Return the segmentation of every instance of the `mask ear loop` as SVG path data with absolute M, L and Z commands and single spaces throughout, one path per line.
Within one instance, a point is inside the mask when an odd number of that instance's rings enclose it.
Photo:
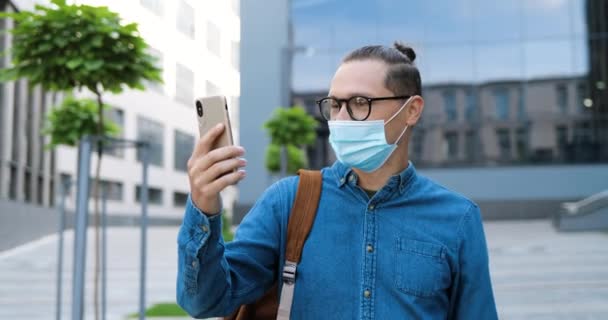
M 413 97 L 410 97 L 394 115 L 385 122 L 384 125 L 388 124 L 391 121 L 407 106 L 409 102 Z M 397 145 L 400 143 L 401 139 L 407 130 L 409 126 L 407 124 L 394 144 Z
M 413 96 L 409 98 L 408 99 L 396 113 L 384 123 L 385 125 L 389 123 L 391 121 L 406 107 L 408 103 L 413 97 Z

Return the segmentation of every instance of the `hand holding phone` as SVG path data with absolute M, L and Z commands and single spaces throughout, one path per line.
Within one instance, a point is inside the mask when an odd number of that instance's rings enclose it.
M 194 205 L 207 215 L 211 215 L 219 213 L 221 207 L 220 192 L 230 185 L 234 185 L 245 177 L 245 171 L 240 169 L 246 165 L 246 160 L 241 158 L 245 151 L 242 147 L 233 145 L 232 137 L 226 101 L 224 97 L 215 96 L 196 100 L 195 104 L 199 127 L 200 137 L 188 162 L 188 173 L 191 191 L 191 197 Z

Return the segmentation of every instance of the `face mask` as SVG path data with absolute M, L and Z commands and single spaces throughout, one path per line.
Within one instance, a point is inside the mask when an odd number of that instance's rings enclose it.
M 350 167 L 359 169 L 366 172 L 372 172 L 380 168 L 388 159 L 397 147 L 401 139 L 407 130 L 407 124 L 394 144 L 388 144 L 386 140 L 385 125 L 394 119 L 407 105 L 411 98 L 410 97 L 403 105 L 386 123 L 382 120 L 362 121 L 328 121 L 330 133 L 329 141 L 339 161 Z

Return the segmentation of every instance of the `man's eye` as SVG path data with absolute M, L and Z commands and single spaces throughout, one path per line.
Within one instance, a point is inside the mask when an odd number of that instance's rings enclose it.
M 338 102 L 334 100 L 330 99 L 326 100 L 323 103 L 325 106 L 333 109 L 338 108 L 340 107 Z
M 366 106 L 368 103 L 367 99 L 366 99 L 362 97 L 355 97 L 357 98 L 353 99 L 356 106 Z

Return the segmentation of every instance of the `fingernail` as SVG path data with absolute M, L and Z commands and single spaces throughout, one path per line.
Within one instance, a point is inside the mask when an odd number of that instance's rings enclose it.
M 216 126 L 217 129 L 219 129 L 223 127 L 223 123 L 218 123 Z
M 241 175 L 242 176 L 246 176 L 246 171 L 244 170 L 239 170 L 239 172 Z

